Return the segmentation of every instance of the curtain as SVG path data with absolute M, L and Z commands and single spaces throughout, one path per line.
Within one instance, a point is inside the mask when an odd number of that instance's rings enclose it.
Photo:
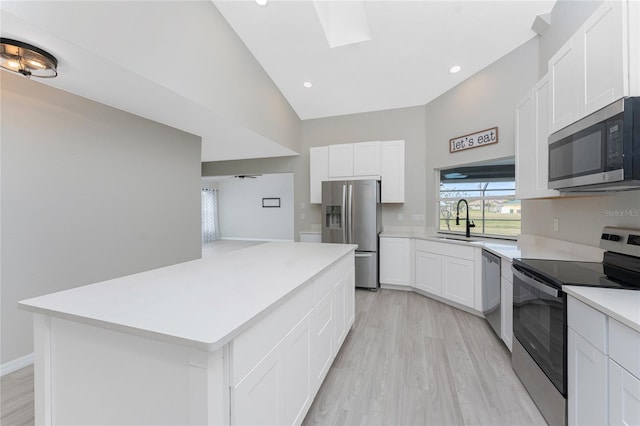
M 218 209 L 217 190 L 213 189 L 203 188 L 201 192 L 202 208 L 202 242 L 204 243 L 214 241 L 220 239 L 220 234 L 218 218 Z

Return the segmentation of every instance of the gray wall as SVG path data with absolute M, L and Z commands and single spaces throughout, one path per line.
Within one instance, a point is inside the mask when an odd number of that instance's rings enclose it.
M 522 232 L 594 246 L 598 245 L 600 234 L 603 226 L 621 226 L 640 227 L 640 190 L 601 196 L 591 196 L 575 198 L 563 198 L 543 200 L 523 200 Z M 546 65 L 549 59 L 570 37 L 601 3 L 601 1 L 590 2 L 560 0 L 551 12 L 551 26 L 548 32 L 543 35 L 540 40 L 541 76 L 546 72 Z M 553 232 L 553 221 L 556 217 L 559 222 L 559 232 Z
M 23 299 L 197 258 L 201 255 L 200 232 L 200 138 L 3 71 L 1 75 L 1 135 L 2 146 L 1 169 L 1 309 L 1 363 L 6 363 L 32 352 L 32 314 L 17 310 L 17 302 Z

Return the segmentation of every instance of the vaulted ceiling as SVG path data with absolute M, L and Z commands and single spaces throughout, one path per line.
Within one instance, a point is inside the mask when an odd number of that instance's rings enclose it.
M 4 1 L 0 3 L 0 31 L 3 37 L 15 38 L 48 49 L 60 59 L 60 76 L 45 83 L 79 95 L 180 129 L 203 137 L 203 161 L 295 155 L 295 148 L 279 140 L 279 135 L 260 131 L 284 115 L 306 119 L 425 104 L 536 35 L 531 26 L 536 16 L 551 11 L 554 1 L 366 1 L 361 4 L 362 17 L 369 28 L 366 41 L 331 48 L 317 10 L 326 8 L 329 2 L 271 0 L 265 7 L 251 1 L 88 1 Z M 245 73 L 246 58 L 236 73 L 232 65 L 221 74 L 209 50 L 225 54 L 225 60 L 254 55 L 260 75 Z M 254 87 L 239 89 L 231 83 L 238 75 L 248 81 L 261 80 L 259 88 L 274 86 L 272 91 L 257 94 Z M 449 68 L 454 65 L 462 66 L 458 74 L 449 74 Z M 290 106 L 277 104 L 280 91 Z M 223 25 L 231 35 L 214 31 Z M 267 105 L 249 106 L 255 98 Z M 332 15 L 335 23 L 342 19 L 337 11 Z M 305 80 L 314 84 L 311 88 L 303 87 Z M 215 20 L 221 14 L 227 22 Z

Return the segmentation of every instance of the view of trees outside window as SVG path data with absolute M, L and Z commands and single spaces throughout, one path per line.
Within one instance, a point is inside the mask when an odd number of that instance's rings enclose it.
M 520 201 L 515 199 L 515 181 L 467 182 L 462 179 L 458 181 L 440 183 L 439 207 L 440 211 L 439 230 L 445 232 L 465 233 L 465 220 L 467 216 L 465 203 L 460 204 L 459 214 L 460 220 L 456 226 L 456 207 L 460 199 L 466 199 L 469 205 L 469 219 L 475 222 L 475 228 L 471 228 L 471 235 L 515 237 L 520 234 L 521 226 L 521 206 Z

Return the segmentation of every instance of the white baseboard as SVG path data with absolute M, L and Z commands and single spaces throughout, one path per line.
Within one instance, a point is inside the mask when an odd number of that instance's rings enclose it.
M 24 356 L 13 360 L 4 364 L 0 364 L 0 377 L 4 376 L 8 374 L 33 364 L 34 360 L 34 352 L 31 353 Z

